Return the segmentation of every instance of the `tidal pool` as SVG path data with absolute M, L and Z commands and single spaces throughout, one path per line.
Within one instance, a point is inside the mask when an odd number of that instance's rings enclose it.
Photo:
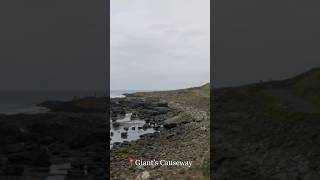
M 143 120 L 131 120 L 131 117 L 132 113 L 128 113 L 123 119 L 119 119 L 115 121 L 119 123 L 119 126 L 117 127 L 114 126 L 112 121 L 110 119 L 110 133 L 113 133 L 112 137 L 110 134 L 111 141 L 110 144 L 110 149 L 112 148 L 114 143 L 117 142 L 121 143 L 125 141 L 129 141 L 128 142 L 140 139 L 141 134 L 142 135 L 156 132 L 157 131 L 152 128 L 143 129 L 142 127 L 146 122 Z M 121 133 L 125 133 L 126 132 L 127 133 L 127 137 L 125 138 L 121 137 Z

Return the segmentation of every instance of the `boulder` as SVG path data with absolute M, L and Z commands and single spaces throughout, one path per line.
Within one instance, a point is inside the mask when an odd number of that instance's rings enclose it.
M 39 138 L 38 143 L 44 145 L 49 145 L 55 142 L 55 139 L 53 137 L 47 136 L 45 137 L 43 137 Z
M 164 126 L 164 128 L 169 129 L 177 127 L 177 123 L 166 123 L 162 126 Z
M 133 112 L 130 118 L 131 120 L 135 120 L 139 118 L 138 114 L 134 112 L 134 114 Z
M 147 124 L 144 124 L 142 128 L 145 130 L 149 128 L 151 128 L 150 124 L 146 123 Z
M 189 123 L 193 121 L 194 121 L 192 117 L 189 115 L 185 113 L 180 113 L 179 115 L 175 116 L 164 121 L 164 125 L 163 123 L 164 128 L 170 129 L 176 127 L 181 124 L 184 124 Z
M 70 145 L 71 148 L 77 148 L 89 146 L 94 144 L 101 143 L 106 141 L 106 135 L 107 135 L 105 130 L 103 129 L 99 130 L 94 131 L 96 132 L 90 132 L 86 134 L 79 134 L 73 138 L 72 143 Z
M 12 153 L 13 154 L 8 154 L 8 163 L 11 164 L 26 164 L 30 165 L 39 166 L 41 167 L 50 165 L 50 158 L 48 150 L 45 146 L 35 145 L 31 145 L 28 149 L 22 152 Z
M 121 134 L 121 138 L 126 139 L 127 139 L 128 135 L 128 133 L 126 132 L 122 132 Z
M 15 165 L 11 165 L 6 167 L 5 168 L 3 171 L 5 175 L 10 176 L 22 176 L 24 172 L 24 168 L 21 166 Z
M 48 150 L 45 146 L 34 146 L 29 154 L 29 158 L 33 165 L 38 166 L 49 166 L 51 164 L 50 161 L 50 156 Z
M 160 102 L 156 105 L 159 107 L 168 107 L 168 103 L 166 102 Z
M 169 108 L 167 107 L 156 107 L 154 108 L 158 113 L 159 114 L 165 114 L 169 112 Z
M 0 155 L 0 167 L 2 167 L 6 165 L 8 160 L 6 156 L 4 155 Z
M 116 122 L 115 122 L 112 124 L 114 128 L 118 128 L 120 125 L 120 123 Z
M 85 166 L 85 161 L 82 159 L 76 159 L 72 161 L 71 162 L 71 167 L 77 169 L 83 169 Z

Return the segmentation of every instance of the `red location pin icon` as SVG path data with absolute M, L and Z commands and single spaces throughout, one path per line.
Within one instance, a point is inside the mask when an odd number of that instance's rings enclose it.
M 133 165 L 135 160 L 133 158 L 129 158 L 128 161 L 128 163 L 131 167 Z

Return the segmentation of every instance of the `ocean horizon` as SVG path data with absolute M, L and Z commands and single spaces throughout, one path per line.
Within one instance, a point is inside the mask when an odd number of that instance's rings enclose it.
M 14 114 L 18 114 L 22 113 L 27 114 L 43 113 L 49 111 L 45 108 L 37 106 L 40 103 L 47 101 L 68 101 L 72 100 L 76 98 L 80 98 L 90 96 L 104 96 L 106 92 L 83 91 L 0 91 L 0 114 L 7 114 L 9 115 Z
M 111 90 L 110 93 L 110 97 L 112 98 L 125 97 L 124 94 L 129 94 L 137 92 L 142 92 L 138 90 Z
M 44 113 L 49 111 L 45 108 L 37 106 L 39 104 L 45 101 L 70 101 L 76 98 L 81 98 L 91 96 L 105 96 L 106 94 L 105 92 L 83 91 L 0 91 L 0 114 L 12 115 L 15 114 L 29 114 Z M 124 94 L 131 93 L 140 92 L 136 90 L 110 90 L 110 97 L 113 98 L 125 97 Z

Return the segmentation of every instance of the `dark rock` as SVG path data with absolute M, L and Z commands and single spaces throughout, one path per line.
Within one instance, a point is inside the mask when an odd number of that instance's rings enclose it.
M 50 109 L 53 109 L 63 104 L 65 102 L 61 101 L 46 101 L 44 102 L 43 102 L 39 104 L 38 105 L 38 106 L 43 107 Z
M 106 131 L 104 130 L 97 130 L 94 132 L 90 132 L 86 134 L 80 134 L 76 136 L 75 137 L 70 145 L 71 148 L 76 148 L 85 147 L 94 144 L 104 142 L 106 141 Z
M 139 118 L 138 114 L 136 113 L 132 113 L 132 114 L 130 118 L 131 120 L 135 120 Z
M 68 177 L 79 177 L 79 178 L 84 176 L 84 170 L 80 169 L 72 169 L 68 170 Z
M 5 146 L 3 146 L 1 151 L 3 152 L 1 153 L 9 154 L 21 152 L 25 150 L 26 148 L 25 144 L 23 143 L 18 143 L 16 144 L 12 144 Z
M 43 146 L 35 146 L 31 149 L 33 150 L 29 153 L 28 152 L 29 158 L 33 165 L 38 166 L 47 166 L 51 164 L 50 161 L 50 156 L 47 148 Z
M 113 125 L 114 128 L 118 128 L 120 125 L 120 123 L 116 122 L 114 122 Z
M 22 176 L 24 172 L 24 168 L 21 166 L 16 165 L 13 165 L 5 167 L 5 169 L 3 171 L 5 175 L 10 176 Z
M 175 123 L 165 123 L 163 126 L 164 128 L 169 129 L 177 127 L 177 124 Z
M 145 124 L 144 124 L 142 128 L 145 130 L 152 127 L 149 126 L 151 125 L 147 123 Z
M 156 110 L 146 109 L 142 112 L 147 116 L 155 116 L 159 114 L 160 113 Z
M 52 137 L 46 136 L 48 137 L 43 137 L 38 140 L 38 143 L 44 145 L 49 145 L 55 142 L 55 139 Z
M 165 137 L 168 139 L 172 139 L 170 138 L 174 137 L 174 134 L 170 134 Z
M 126 132 L 122 132 L 121 134 L 121 138 L 126 139 L 127 139 L 128 135 L 128 133 Z
M 164 102 L 160 102 L 156 105 L 159 107 L 168 107 L 168 103 Z
M 79 169 L 83 169 L 85 165 L 85 161 L 82 159 L 77 159 L 71 162 L 71 164 L 72 168 Z
M 121 107 L 112 107 L 112 116 L 115 117 L 119 115 L 125 115 L 126 113 L 125 109 Z
M 166 107 L 155 107 L 157 108 L 153 108 L 160 114 L 165 114 L 170 111 L 169 110 L 167 107 Z
M 30 163 L 29 161 L 29 157 L 27 156 L 29 156 L 28 152 L 18 152 L 20 153 L 15 153 L 7 155 L 9 165 L 10 164 L 19 164 Z
M 8 161 L 8 158 L 6 156 L 2 155 L 0 155 L 0 167 L 2 167 L 6 165 Z
M 124 146 L 129 146 L 130 144 L 130 142 L 126 141 L 125 141 L 121 144 Z
M 157 126 L 154 126 L 153 129 L 157 131 L 161 128 L 158 124 Z
M 107 109 L 107 98 L 103 97 L 88 97 L 80 99 L 76 99 L 72 101 L 65 102 L 61 101 L 47 101 L 40 104 L 39 105 L 39 106 L 48 108 L 49 109 L 54 112 L 72 112 L 91 113 L 105 113 Z

